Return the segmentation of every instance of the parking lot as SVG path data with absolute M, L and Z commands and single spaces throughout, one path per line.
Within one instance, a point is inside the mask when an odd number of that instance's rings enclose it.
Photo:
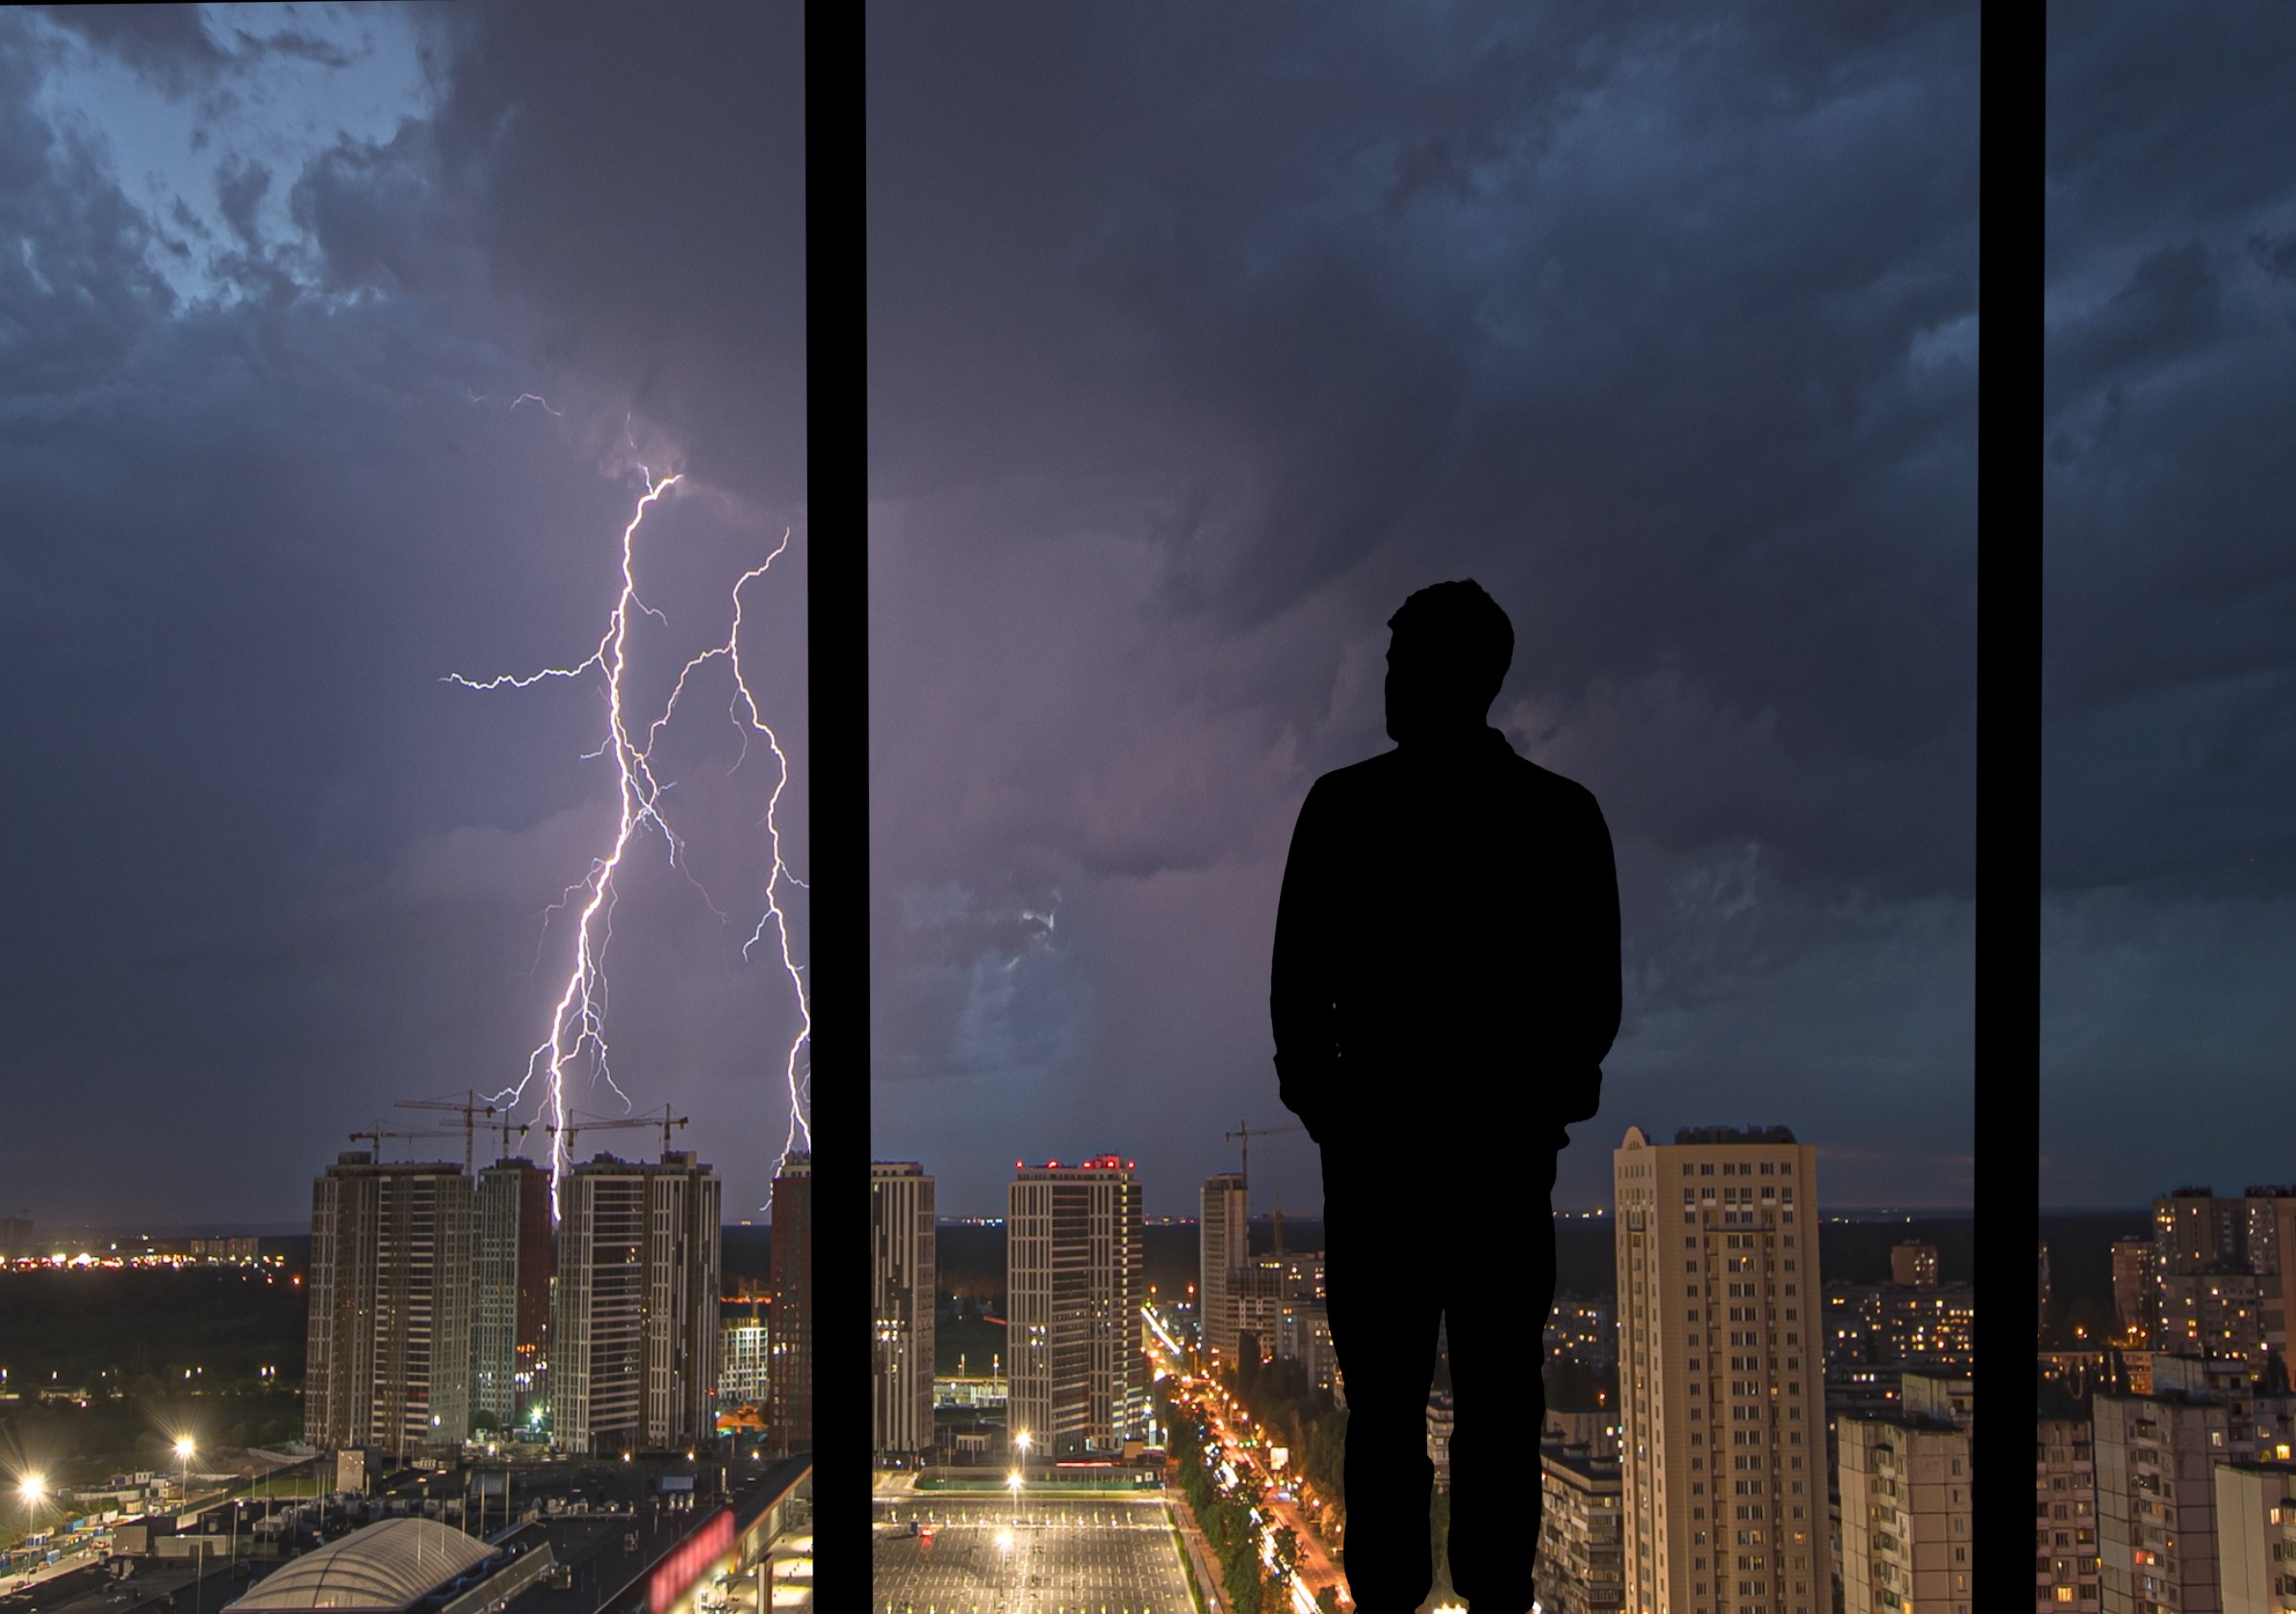
M 1161 1501 L 1023 1499 L 1018 1505 L 988 1499 L 906 1500 L 877 1508 L 878 1534 L 873 1552 L 873 1601 L 885 1614 L 1188 1614 L 1192 1607 L 1167 1507 Z M 931 1542 L 906 1533 L 911 1520 L 933 1526 Z

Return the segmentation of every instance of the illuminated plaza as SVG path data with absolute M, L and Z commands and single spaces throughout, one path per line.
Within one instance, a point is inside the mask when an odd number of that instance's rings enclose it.
M 876 1505 L 872 1604 L 886 1614 L 1188 1614 L 1193 1608 L 1170 1510 L 1161 1499 L 1022 1499 L 1015 1504 L 985 1496 L 942 1499 L 907 1495 Z M 911 1524 L 932 1530 L 931 1538 L 908 1533 Z

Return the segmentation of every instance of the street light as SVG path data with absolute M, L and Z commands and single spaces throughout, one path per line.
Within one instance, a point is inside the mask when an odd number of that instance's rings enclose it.
M 188 1464 L 196 1447 L 192 1438 L 187 1435 L 178 1438 L 174 1444 L 174 1452 L 179 1461 L 179 1514 L 183 1512 L 188 1504 Z

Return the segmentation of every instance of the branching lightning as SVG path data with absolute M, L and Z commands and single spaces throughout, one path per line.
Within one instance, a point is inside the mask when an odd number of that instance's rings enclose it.
M 616 877 L 637 838 L 650 830 L 662 835 L 670 864 L 692 880 L 682 837 L 663 812 L 664 781 L 656 777 L 652 754 L 696 672 L 713 661 L 725 660 L 734 681 L 727 713 L 747 744 L 752 730 L 763 734 L 779 770 L 762 823 L 773 853 L 762 915 L 743 951 L 744 959 L 772 932 L 798 1005 L 800 1024 L 783 1060 L 791 1114 L 785 1150 L 809 1142 L 809 997 L 804 967 L 794 955 L 784 897 L 787 886 L 806 887 L 784 860 L 778 810 L 791 775 L 787 756 L 762 711 L 742 666 L 743 591 L 788 550 L 788 532 L 763 563 L 741 576 L 732 588 L 732 624 L 727 639 L 686 661 L 659 714 L 640 725 L 632 716 L 625 693 L 633 612 L 668 621 L 641 598 L 636 581 L 636 540 L 649 511 L 682 479 L 676 474 L 656 481 L 642 468 L 647 487 L 622 535 L 620 592 L 596 649 L 578 664 L 478 679 L 453 673 L 445 680 L 476 690 L 523 689 L 548 679 L 600 675 L 605 686 L 609 730 L 595 756 L 611 755 L 617 772 L 619 817 L 611 844 L 550 910 L 575 909 L 572 954 L 546 1038 L 531 1050 L 521 1081 L 496 1094 L 496 1102 L 521 1103 L 539 1077 L 550 1124 L 553 1217 L 559 1183 L 572 1163 L 567 1135 L 569 1075 L 602 1081 L 628 1103 L 612 1073 L 606 1031 L 608 988 L 603 961 L 611 936 Z M 520 397 L 550 409 L 547 401 L 530 393 Z

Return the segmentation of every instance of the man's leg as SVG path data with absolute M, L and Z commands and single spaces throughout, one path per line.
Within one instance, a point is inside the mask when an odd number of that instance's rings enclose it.
M 1451 1512 L 1448 1555 L 1452 1582 L 1474 1614 L 1529 1614 L 1543 1509 L 1543 1469 L 1535 1452 L 1543 1423 L 1543 1335 L 1555 1286 L 1555 1251 L 1551 1198 L 1553 1157 L 1514 1182 L 1512 1203 L 1462 1207 L 1461 1225 L 1483 1229 L 1518 1259 L 1511 1272 L 1488 1262 L 1488 1248 L 1461 1246 L 1462 1260 L 1446 1264 L 1445 1306 L 1456 1426 L 1449 1449 Z
M 1327 1312 L 1349 1413 L 1343 1468 L 1347 1520 L 1342 1564 L 1359 1614 L 1409 1614 L 1433 1586 L 1429 1525 L 1433 1470 L 1426 1448 L 1426 1407 L 1432 1380 L 1439 1310 L 1427 1250 L 1412 1233 L 1434 1220 L 1424 1203 L 1407 1203 L 1374 1151 L 1324 1149 Z

